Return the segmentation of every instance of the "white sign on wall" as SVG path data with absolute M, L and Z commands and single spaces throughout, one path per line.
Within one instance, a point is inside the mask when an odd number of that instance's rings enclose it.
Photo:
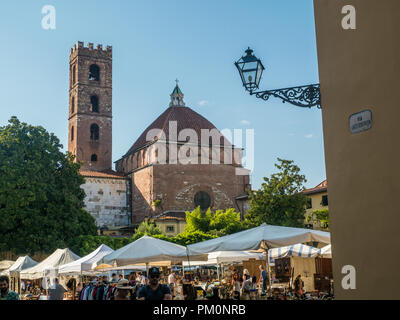
M 350 130 L 352 134 L 357 133 L 368 130 L 372 127 L 372 112 L 369 110 L 364 110 L 362 111 L 354 114 L 350 116 Z

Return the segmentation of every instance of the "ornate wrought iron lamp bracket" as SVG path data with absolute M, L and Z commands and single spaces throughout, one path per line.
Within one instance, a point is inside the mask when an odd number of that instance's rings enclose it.
M 309 85 L 294 87 L 255 92 L 251 91 L 250 90 L 250 94 L 262 99 L 266 101 L 272 96 L 281 99 L 283 103 L 289 103 L 294 105 L 300 107 L 310 108 L 315 106 L 319 109 L 321 109 L 321 99 L 320 86 L 318 83 Z

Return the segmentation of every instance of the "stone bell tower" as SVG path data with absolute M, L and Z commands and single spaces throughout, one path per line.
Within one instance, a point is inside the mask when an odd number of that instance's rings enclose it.
M 95 49 L 92 42 L 86 48 L 83 42 L 77 42 L 71 50 L 70 55 L 70 74 L 69 97 L 69 126 L 68 151 L 75 155 L 77 161 L 83 162 L 82 170 L 97 171 L 111 170 L 112 166 L 112 46 L 107 46 L 104 50 L 100 44 Z

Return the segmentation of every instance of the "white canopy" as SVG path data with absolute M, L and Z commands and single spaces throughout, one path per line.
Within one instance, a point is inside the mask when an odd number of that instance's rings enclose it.
M 166 241 L 151 237 L 145 235 L 139 239 L 117 250 L 103 258 L 102 262 L 112 264 L 115 260 L 118 266 L 121 266 L 142 263 L 148 263 L 158 261 L 167 261 L 180 262 L 188 259 L 186 247 Z M 207 255 L 203 254 L 196 254 L 193 259 L 203 260 L 207 259 Z
M 328 246 L 325 246 L 320 249 L 319 248 L 319 253 L 318 253 L 321 257 L 326 258 L 332 258 L 332 256 L 331 245 L 326 245 Z
M 58 269 L 58 274 L 79 274 L 88 273 L 97 266 L 99 261 L 101 261 L 103 257 L 115 251 L 106 245 L 103 244 L 95 250 L 89 254 L 79 259 L 74 261 L 67 264 L 61 265 Z
M 4 261 L 0 261 L 0 270 L 5 270 L 11 267 L 15 262 L 16 261 L 6 260 L 2 260 Z
M 183 267 L 189 266 L 214 265 L 222 263 L 229 263 L 242 262 L 251 259 L 261 260 L 265 259 L 265 253 L 245 251 L 217 251 L 208 254 L 208 261 L 183 261 Z
M 235 251 L 256 250 L 260 248 L 263 242 L 267 245 L 268 248 L 280 247 L 299 243 L 315 241 L 330 244 L 330 233 L 321 231 L 299 228 L 286 227 L 269 225 L 264 223 L 257 227 L 229 235 L 190 245 L 187 246 L 189 253 L 193 254 L 198 253 L 207 253 L 215 251 Z
M 79 259 L 80 257 L 67 248 L 63 249 L 58 249 L 52 254 L 47 258 L 33 267 L 21 271 L 20 276 L 21 279 L 37 279 L 45 277 L 49 273 L 45 271 L 51 270 L 57 271 L 59 266 Z
M 289 246 L 288 246 L 271 249 L 268 251 L 269 253 L 270 258 L 277 259 L 294 256 L 309 258 L 316 257 L 319 253 L 320 250 L 316 248 L 302 244 L 297 244 Z
M 2 274 L 9 275 L 13 273 L 17 273 L 28 268 L 35 266 L 35 265 L 39 263 L 37 262 L 28 256 L 20 256 L 11 267 L 3 272 L 2 273 Z

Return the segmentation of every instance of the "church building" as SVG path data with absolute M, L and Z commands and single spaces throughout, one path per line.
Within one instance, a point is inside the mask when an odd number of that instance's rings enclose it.
M 249 170 L 242 168 L 242 149 L 236 147 L 208 120 L 186 105 L 182 92 L 177 83 L 170 96 L 170 102 L 167 108 L 160 106 L 161 115 L 152 122 L 134 142 L 131 147 L 115 164 L 115 171 L 112 166 L 112 46 L 107 46 L 104 50 L 100 44 L 95 49 L 91 42 L 86 48 L 82 42 L 78 42 L 70 51 L 69 127 L 68 150 L 82 163 L 81 172 L 87 182 L 82 187 L 86 193 L 85 206 L 95 219 L 98 227 L 103 230 L 114 230 L 137 225 L 146 218 L 159 218 L 165 215 L 169 217 L 184 217 L 184 212 L 194 210 L 198 205 L 203 210 L 209 209 L 213 210 L 234 208 L 243 214 L 248 206 L 247 195 L 250 188 Z

